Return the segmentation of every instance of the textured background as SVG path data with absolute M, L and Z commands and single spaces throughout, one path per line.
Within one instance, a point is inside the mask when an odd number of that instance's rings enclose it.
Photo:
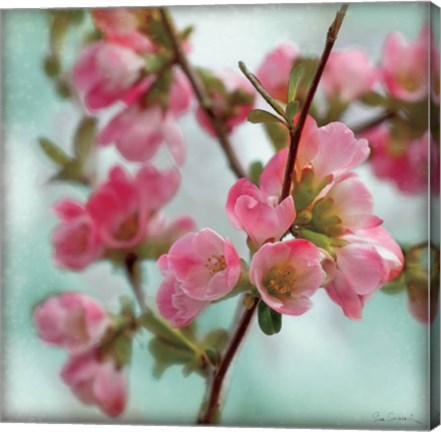
M 65 290 L 81 290 L 97 296 L 110 308 L 117 307 L 119 295 L 127 292 L 128 287 L 123 275 L 113 272 L 109 265 L 101 263 L 80 274 L 66 273 L 54 268 L 48 236 L 57 222 L 49 207 L 61 196 L 86 197 L 85 191 L 68 186 L 46 184 L 54 168 L 39 152 L 36 139 L 43 134 L 68 148 L 78 112 L 68 104 L 58 100 L 41 70 L 42 59 L 46 51 L 48 34 L 47 17 L 43 11 L 8 11 L 2 13 L 2 39 L 4 180 L 3 297 L 3 416 L 10 421 L 54 421 L 101 422 L 109 420 L 95 408 L 83 407 L 56 376 L 67 356 L 61 350 L 44 345 L 37 339 L 31 318 L 32 306 L 50 293 Z M 347 320 L 321 289 L 313 298 L 315 306 L 302 317 L 285 317 L 282 333 L 270 338 L 253 328 L 230 375 L 228 395 L 223 416 L 225 424 L 233 425 L 327 427 L 376 427 L 371 415 L 377 411 L 412 417 L 424 423 L 428 413 L 428 346 L 427 329 L 412 319 L 407 312 L 405 293 L 392 297 L 379 292 L 365 308 L 363 321 L 355 322 Z M 172 9 L 179 25 L 196 24 L 192 57 L 195 63 L 212 67 L 234 67 L 242 59 L 252 70 L 258 66 L 265 53 L 282 40 L 294 41 L 304 54 L 317 55 L 321 52 L 327 27 L 337 9 L 337 5 L 296 5 L 186 7 Z M 216 143 L 199 129 L 190 113 L 181 122 L 188 146 L 188 161 L 183 170 L 183 183 L 178 196 L 167 209 L 169 214 L 191 213 L 201 228 L 208 225 L 223 235 L 230 236 L 242 255 L 246 256 L 242 234 L 231 228 L 223 211 L 227 191 L 234 180 Z M 151 377 L 152 360 L 145 347 L 145 337 L 139 337 L 130 371 L 130 398 L 126 413 L 120 418 L 123 422 L 192 424 L 204 391 L 202 379 L 196 375 L 184 379 L 178 367 L 170 368 L 159 382 Z M 363 46 L 378 62 L 385 36 L 394 29 L 414 39 L 428 18 L 428 4 L 351 4 L 336 47 Z M 405 197 L 393 187 L 374 178 L 365 166 L 358 171 L 368 183 L 375 197 L 375 211 L 399 241 L 421 241 L 427 237 L 427 201 L 425 197 Z M 245 125 L 234 134 L 233 141 L 243 160 L 268 159 L 271 153 L 260 126 Z M 201 326 L 210 327 L 219 322 L 229 325 L 234 312 L 236 299 L 209 308 L 201 320 Z M 147 265 L 149 294 L 153 296 L 159 281 L 154 265 Z M 111 149 L 100 152 L 103 174 L 116 156 Z M 391 422 L 380 427 L 416 429 L 424 425 Z

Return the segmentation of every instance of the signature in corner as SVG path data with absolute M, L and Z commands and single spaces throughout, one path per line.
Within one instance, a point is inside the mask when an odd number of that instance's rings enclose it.
M 393 412 L 389 412 L 385 415 L 379 411 L 377 411 L 371 414 L 374 421 L 375 422 L 413 422 L 422 425 L 422 422 L 415 418 L 413 414 L 405 415 L 397 414 Z

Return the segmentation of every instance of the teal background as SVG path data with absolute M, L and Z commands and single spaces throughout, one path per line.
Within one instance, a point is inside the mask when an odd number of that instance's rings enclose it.
M 44 345 L 37 339 L 32 320 L 32 306 L 49 294 L 69 290 L 80 290 L 98 297 L 111 309 L 116 310 L 119 296 L 129 292 L 123 275 L 113 271 L 108 264 L 100 263 L 79 274 L 60 271 L 52 263 L 49 236 L 57 221 L 50 209 L 53 202 L 65 195 L 84 199 L 87 191 L 70 186 L 46 183 L 54 168 L 38 150 L 37 137 L 46 135 L 67 149 L 81 109 L 59 100 L 41 68 L 48 41 L 47 17 L 44 11 L 2 11 L 2 61 L 3 219 L 2 331 L 3 417 L 10 421 L 109 422 L 95 407 L 83 407 L 57 377 L 67 355 L 61 350 Z M 305 316 L 285 317 L 282 333 L 269 338 L 253 326 L 228 379 L 228 391 L 223 417 L 225 425 L 427 429 L 428 409 L 428 329 L 411 318 L 407 311 L 405 292 L 393 297 L 379 292 L 365 308 L 363 321 L 348 321 L 322 290 L 313 297 L 315 306 Z M 327 28 L 338 6 L 334 5 L 276 5 L 172 8 L 179 25 L 195 24 L 192 62 L 214 68 L 234 67 L 242 59 L 251 70 L 257 68 L 266 52 L 283 40 L 293 40 L 303 53 L 317 55 L 321 52 Z M 234 180 L 216 143 L 199 129 L 191 113 L 181 121 L 188 148 L 188 161 L 183 169 L 183 183 L 178 196 L 166 209 L 171 216 L 186 212 L 193 216 L 200 227 L 209 226 L 232 239 L 242 256 L 246 256 L 243 234 L 231 229 L 223 209 L 227 192 Z M 159 382 L 151 377 L 152 360 L 145 347 L 147 336 L 143 335 L 136 339 L 133 362 L 129 370 L 130 393 L 127 411 L 117 422 L 157 424 L 191 424 L 195 419 L 204 390 L 203 380 L 197 376 L 183 377 L 178 367 L 169 368 Z M 412 3 L 351 4 L 336 47 L 362 45 L 378 62 L 385 36 L 394 29 L 414 39 L 428 18 L 429 5 Z M 393 186 L 375 179 L 364 165 L 359 171 L 375 196 L 376 213 L 385 220 L 385 225 L 399 241 L 417 242 L 427 238 L 427 200 L 425 196 L 409 197 L 401 195 Z M 261 128 L 247 124 L 234 133 L 233 142 L 244 161 L 267 160 L 271 153 Z M 201 318 L 201 329 L 231 324 L 237 299 L 210 307 Z M 152 300 L 160 279 L 155 265 L 146 264 L 148 294 Z M 378 411 L 383 415 L 411 416 L 419 421 L 374 423 L 372 414 Z M 99 156 L 103 176 L 117 156 L 112 149 L 104 149 Z M 367 114 L 357 107 L 358 120 Z

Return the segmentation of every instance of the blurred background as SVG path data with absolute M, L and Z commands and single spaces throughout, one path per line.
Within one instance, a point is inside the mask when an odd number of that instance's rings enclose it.
M 42 70 L 42 61 L 47 51 L 48 17 L 44 10 L 2 11 L 2 120 L 4 201 L 2 346 L 3 356 L 3 418 L 8 421 L 67 422 L 105 422 L 110 420 L 94 408 L 82 406 L 57 376 L 67 356 L 62 350 L 44 345 L 38 339 L 32 321 L 32 306 L 51 293 L 77 289 L 97 296 L 109 309 L 117 310 L 119 296 L 128 293 L 128 286 L 123 274 L 116 272 L 106 263 L 98 263 L 81 273 L 63 272 L 55 267 L 51 257 L 50 234 L 57 221 L 50 207 L 60 197 L 68 196 L 85 199 L 87 191 L 77 187 L 47 182 L 55 168 L 40 151 L 36 138 L 46 135 L 68 150 L 81 111 L 58 98 Z M 429 404 L 428 371 L 428 327 L 417 322 L 408 314 L 406 292 L 393 296 L 378 292 L 365 308 L 363 320 L 356 322 L 345 318 L 339 307 L 331 302 L 322 289 L 313 297 L 314 307 L 301 317 L 284 317 L 282 333 L 268 338 L 254 325 L 229 376 L 223 419 L 225 425 L 423 429 L 428 427 Z M 179 7 L 170 9 L 179 26 L 194 25 L 191 61 L 212 68 L 237 67 L 237 61 L 242 60 L 254 71 L 267 53 L 281 41 L 293 41 L 304 55 L 320 55 L 327 29 L 339 6 L 331 4 Z M 183 182 L 178 195 L 167 208 L 168 215 L 192 214 L 200 228 L 209 226 L 224 236 L 230 237 L 242 256 L 246 256 L 244 236 L 231 227 L 223 210 L 227 193 L 234 179 L 216 142 L 200 129 L 190 112 L 180 121 L 186 140 L 189 158 L 182 171 Z M 147 336 L 140 336 L 136 342 L 129 378 L 129 402 L 125 413 L 117 422 L 156 424 L 193 424 L 204 392 L 204 380 L 198 376 L 183 377 L 179 366 L 168 369 L 160 381 L 152 377 L 152 359 L 146 348 Z M 335 48 L 362 46 L 378 63 L 386 35 L 397 29 L 410 39 L 416 38 L 429 16 L 429 3 L 351 4 Z M 375 213 L 385 221 L 384 225 L 398 241 L 416 243 L 427 239 L 427 196 L 402 196 L 393 185 L 376 179 L 366 165 L 358 170 L 375 197 Z M 246 124 L 234 133 L 232 139 L 242 161 L 268 160 L 272 151 L 261 126 Z M 206 310 L 200 321 L 201 328 L 231 325 L 238 299 L 231 299 Z M 154 297 L 160 278 L 154 264 L 145 264 L 146 288 L 150 297 Z M 99 152 L 101 178 L 117 157 L 112 147 Z M 374 423 L 375 412 L 410 417 L 418 421 Z M 362 119 L 365 114 L 360 107 L 356 119 Z

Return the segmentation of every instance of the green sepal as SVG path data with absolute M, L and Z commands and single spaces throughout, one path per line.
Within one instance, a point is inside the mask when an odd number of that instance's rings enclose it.
M 261 161 L 255 161 L 250 164 L 248 171 L 248 177 L 250 181 L 257 185 L 259 184 L 259 179 L 261 174 L 263 170 L 263 165 Z
M 327 235 L 320 233 L 307 229 L 299 229 L 298 232 L 298 237 L 303 238 L 310 241 L 316 245 L 316 246 L 325 250 L 333 257 L 335 257 L 335 253 L 333 249 L 332 243 L 332 239 L 330 239 Z
M 258 321 L 260 329 L 267 335 L 271 335 L 279 333 L 282 327 L 282 315 L 279 313 L 273 310 L 262 301 L 259 302 L 258 309 Z
M 298 211 L 305 208 L 309 206 L 318 195 L 325 186 L 329 184 L 332 180 L 332 175 L 326 176 L 321 182 L 317 184 L 315 176 L 313 170 L 308 167 L 302 170 L 300 181 L 295 183 L 293 193 L 292 195 L 295 202 L 295 206 Z

